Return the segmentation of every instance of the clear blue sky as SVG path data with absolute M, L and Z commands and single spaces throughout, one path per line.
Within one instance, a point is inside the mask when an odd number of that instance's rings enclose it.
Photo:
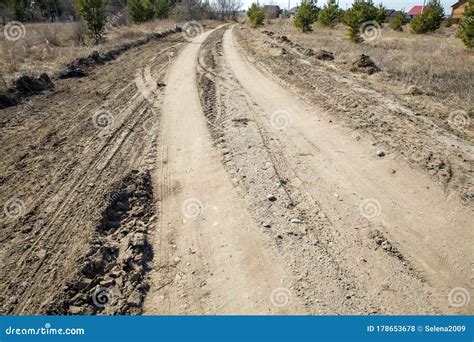
M 413 5 L 423 5 L 423 0 L 382 0 L 382 2 L 386 8 L 391 8 L 399 10 L 401 9 L 405 9 L 405 11 L 409 11 Z M 288 0 L 259 0 L 260 5 L 270 4 L 274 4 L 286 9 L 288 6 Z M 451 6 L 458 1 L 456 0 L 441 0 L 441 2 L 445 8 L 445 14 L 451 13 Z M 344 9 L 352 4 L 352 0 L 339 0 L 340 7 Z M 256 2 L 256 0 L 242 0 L 244 4 L 244 8 L 247 8 L 252 2 Z M 297 5 L 301 0 L 290 0 L 290 6 L 293 7 Z M 328 1 L 325 0 L 318 0 L 318 6 L 323 7 L 321 6 Z M 381 0 L 374 0 L 374 4 L 379 4 Z

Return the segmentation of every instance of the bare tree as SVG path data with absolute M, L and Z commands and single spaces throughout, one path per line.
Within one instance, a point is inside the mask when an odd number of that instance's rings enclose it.
M 213 7 L 219 20 L 236 20 L 239 11 L 242 7 L 242 0 L 214 0 Z

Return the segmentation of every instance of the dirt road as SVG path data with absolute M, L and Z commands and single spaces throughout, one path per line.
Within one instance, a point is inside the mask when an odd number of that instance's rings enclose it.
M 446 202 L 443 190 L 426 175 L 392 158 L 380 159 L 370 142 L 327 122 L 325 118 L 245 60 L 244 52 L 236 47 L 231 30 L 220 29 L 207 35 L 200 53 L 198 70 L 202 104 L 207 117 L 203 116 L 197 102 L 197 89 L 193 87 L 195 66 L 199 49 L 194 45 L 183 53 L 167 82 L 177 84 L 167 96 L 177 99 L 168 108 L 166 98 L 164 113 L 173 113 L 175 126 L 167 125 L 162 130 L 165 141 L 161 145 L 166 148 L 164 169 L 170 170 L 170 160 L 176 177 L 173 181 L 166 176 L 161 183 L 172 189 L 172 195 L 179 198 L 170 208 L 166 202 L 166 189 L 162 197 L 164 217 L 161 224 L 169 226 L 159 234 L 157 250 L 165 250 L 161 241 L 165 235 L 174 250 L 172 261 L 161 264 L 163 260 L 171 259 L 170 255 L 157 258 L 159 269 L 172 270 L 189 257 L 194 242 L 187 233 L 175 228 L 184 214 L 179 212 L 180 205 L 193 203 L 195 216 L 193 234 L 212 224 L 208 218 L 201 218 L 207 208 L 225 211 L 226 196 L 233 204 L 231 182 L 203 165 L 194 169 L 195 159 L 221 168 L 217 158 L 208 160 L 209 137 L 203 127 L 205 118 L 235 185 L 239 185 L 239 178 L 251 199 L 248 209 L 256 220 L 274 232 L 280 222 L 286 234 L 304 237 L 296 245 L 279 252 L 286 261 L 286 267 L 295 275 L 293 287 L 302 292 L 307 312 L 336 312 L 347 313 L 379 311 L 407 313 L 420 311 L 435 312 L 435 307 L 445 307 L 446 301 L 438 295 L 457 287 L 469 288 L 470 256 L 464 252 L 469 250 L 469 241 L 461 237 L 470 235 L 469 213 L 458 199 Z M 210 266 L 207 278 L 189 279 L 189 271 L 174 271 L 159 280 L 157 288 L 161 290 L 163 285 L 172 290 L 160 291 L 157 299 L 150 295 L 148 305 L 152 314 L 154 306 L 165 307 L 154 312 L 166 313 L 207 311 L 216 313 L 241 312 L 237 308 L 203 305 L 222 295 L 218 289 L 226 288 L 233 295 L 236 281 L 229 276 L 216 287 L 195 293 L 196 284 L 203 279 L 205 284 L 213 279 L 216 272 Z M 331 266 L 346 274 L 343 280 L 323 265 L 305 263 L 300 248 L 323 234 L 329 241 L 321 244 Z M 296 230 L 286 207 L 280 213 L 277 206 L 266 200 L 266 194 L 279 191 L 289 200 L 290 214 L 309 217 L 302 222 L 305 228 Z M 236 230 L 235 211 L 230 211 L 214 223 L 220 228 L 218 244 L 233 240 L 232 236 Z M 371 239 L 394 260 L 388 260 L 377 253 L 367 258 Z M 317 289 L 300 288 L 302 270 L 306 284 L 316 284 L 323 273 L 326 282 Z M 243 128 L 250 125 L 253 120 L 257 126 L 253 133 L 239 127 L 240 138 L 229 134 L 238 122 Z M 323 212 L 325 233 L 315 232 L 318 225 L 309 218 Z M 257 170 L 260 157 L 266 169 L 273 169 L 275 175 L 259 175 Z M 223 193 L 209 186 L 206 180 L 209 175 L 213 184 L 228 184 Z M 222 256 L 214 252 L 203 258 L 205 266 Z M 297 190 L 304 199 L 296 204 L 292 198 Z M 214 239 L 201 232 L 201 245 Z M 252 256 L 259 248 L 248 249 L 249 259 L 259 259 Z M 166 139 L 167 134 L 177 134 L 171 145 Z M 258 150 L 252 157 L 244 154 L 249 148 Z M 172 223 L 165 217 L 177 214 L 178 218 Z M 384 298 L 380 298 L 380 291 L 394 292 Z M 215 194 L 219 194 L 220 209 L 214 203 Z M 174 146 L 180 153 L 170 153 L 168 146 Z M 192 274 L 198 266 L 187 262 Z M 251 276 L 244 281 L 252 287 L 254 281 Z M 280 179 L 282 172 L 291 175 L 285 180 Z M 429 279 L 433 289 L 424 284 L 424 279 Z M 272 182 L 275 176 L 279 178 L 277 188 Z M 201 192 L 186 188 L 203 187 Z M 360 262 L 369 264 L 360 271 Z M 268 265 L 260 269 L 261 274 L 269 269 Z M 287 219 L 276 223 L 278 215 Z M 284 234 L 276 234 L 276 240 L 282 239 Z M 265 207 L 270 207 L 275 211 L 269 214 Z M 255 185 L 265 185 L 256 192 Z M 227 300 L 237 301 L 227 293 Z M 205 172 L 196 177 L 197 169 Z M 431 291 L 440 291 L 430 298 Z M 266 213 L 261 217 L 260 206 Z M 186 104 L 179 100 L 188 97 Z M 243 234 L 249 236 L 253 229 Z M 231 268 L 238 269 L 239 262 Z
M 186 43 L 179 34 L 130 50 L 116 60 L 99 67 L 84 83 L 79 79 L 61 81 L 52 95 L 34 97 L 35 111 L 2 110 L 0 114 L 17 128 L 2 131 L 2 153 L 9 156 L 2 174 L 1 191 L 3 202 L 16 198 L 20 213 L 10 209 L 2 227 L 1 307 L 3 313 L 132 314 L 472 314 L 472 205 L 459 194 L 448 196 L 444 182 L 401 158 L 398 150 L 387 151 L 371 133 L 351 128 L 322 104 L 308 99 L 307 89 L 291 83 L 264 63 L 265 48 L 256 54 L 240 27 L 227 25 L 207 32 Z M 360 106 L 363 111 L 365 85 L 352 81 L 350 86 L 338 76 L 330 90 L 353 97 L 353 89 L 359 89 Z M 465 190 L 461 158 L 468 158 L 468 148 L 460 158 L 447 151 L 453 179 Z M 440 152 L 447 149 L 442 142 L 416 137 Z M 405 141 L 414 141 L 415 130 L 411 130 L 412 122 L 400 136 Z M 392 122 L 403 128 L 407 116 L 393 114 Z M 108 119 L 93 125 L 96 111 Z M 318 91 L 326 95 L 329 77 Z M 372 97 L 384 98 L 384 94 L 366 90 Z
M 230 29 L 224 36 L 224 52 L 230 68 L 238 81 L 262 110 L 260 120 L 271 130 L 272 115 L 283 115 L 288 127 L 281 127 L 276 136 L 280 147 L 290 164 L 299 165 L 293 170 L 311 197 L 323 205 L 337 230 L 346 232 L 358 229 L 362 215 L 372 219 L 370 224 L 383 232 L 389 239 L 399 242 L 402 254 L 420 264 L 423 274 L 444 291 L 458 286 L 469 288 L 472 256 L 472 222 L 469 208 L 465 208 L 459 199 L 455 198 L 448 202 L 441 186 L 434 184 L 428 176 L 390 157 L 380 160 L 370 140 L 361 138 L 328 122 L 318 111 L 296 100 L 294 95 L 281 87 L 244 60 L 237 49 Z
M 145 304 L 145 312 L 151 314 L 245 314 L 262 314 L 283 311 L 272 305 L 270 294 L 288 282 L 289 277 L 280 266 L 277 255 L 269 251 L 261 239 L 257 224 L 251 218 L 241 198 L 223 169 L 219 156 L 212 147 L 202 111 L 196 86 L 196 68 L 199 48 L 209 33 L 205 33 L 184 49 L 169 72 L 166 81 L 169 85 L 165 91 L 160 146 L 160 172 L 155 184 L 160 184 L 159 223 L 153 244 L 155 252 L 155 272 L 151 274 L 152 288 Z M 283 296 L 291 296 L 284 291 Z

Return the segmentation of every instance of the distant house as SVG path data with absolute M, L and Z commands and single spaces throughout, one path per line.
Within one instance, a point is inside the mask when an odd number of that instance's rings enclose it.
M 283 11 L 281 10 L 279 6 L 273 5 L 264 5 L 263 8 L 264 14 L 265 12 L 265 18 L 268 19 L 274 19 L 278 18 Z
M 393 9 L 389 9 L 385 10 L 386 17 L 388 22 L 390 22 L 401 13 L 403 13 L 402 11 L 398 11 Z
M 415 6 L 407 13 L 407 17 L 411 19 L 412 19 L 421 14 L 426 8 L 426 6 Z
M 465 11 L 469 1 L 467 0 L 461 0 L 451 6 L 452 8 L 452 16 L 453 22 L 458 23 L 459 23 L 460 20 Z
M 298 6 L 291 8 L 288 12 L 290 17 L 293 17 L 299 9 L 299 7 Z

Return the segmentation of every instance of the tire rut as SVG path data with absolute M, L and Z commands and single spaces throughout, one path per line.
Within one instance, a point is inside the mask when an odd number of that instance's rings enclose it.
M 147 82 L 162 78 L 173 57 L 183 44 L 171 37 L 159 42 L 153 42 L 127 52 L 115 61 L 94 71 L 83 87 L 81 79 L 61 81 L 57 92 L 46 98 L 32 98 L 35 104 L 35 113 L 44 118 L 40 124 L 37 116 L 27 112 L 26 118 L 28 125 L 36 128 L 27 134 L 31 137 L 45 135 L 39 148 L 29 150 L 26 157 L 29 162 L 25 172 L 8 173 L 2 186 L 2 190 L 28 178 L 22 188 L 29 189 L 39 188 L 37 196 L 32 198 L 26 194 L 16 193 L 23 198 L 28 197 L 24 215 L 18 219 L 7 221 L 9 228 L 1 244 L 6 256 L 2 270 L 2 311 L 6 313 L 40 313 L 46 310 L 60 310 L 51 306 L 61 296 L 61 285 L 71 284 L 79 271 L 77 264 L 86 253 L 93 238 L 96 225 L 100 225 L 100 211 L 106 203 L 103 196 L 118 182 L 133 170 L 154 170 L 157 132 L 154 122 L 159 121 L 161 89 L 155 86 L 156 90 L 148 99 L 137 86 L 135 70 L 140 70 L 145 62 L 153 66 Z M 94 122 L 94 114 L 100 109 L 110 121 Z M 4 141 L 10 142 L 15 133 L 8 131 Z M 130 69 L 130 60 L 142 61 Z M 35 186 L 30 186 L 31 179 L 40 182 Z M 38 176 L 44 171 L 48 172 L 43 179 Z M 7 154 L 15 151 L 7 145 Z M 65 101 L 61 97 L 67 97 L 74 100 Z M 157 55 L 153 50 L 157 48 L 161 51 Z M 43 156 L 37 155 L 36 151 L 43 152 Z M 28 278 L 28 284 L 23 283 Z

